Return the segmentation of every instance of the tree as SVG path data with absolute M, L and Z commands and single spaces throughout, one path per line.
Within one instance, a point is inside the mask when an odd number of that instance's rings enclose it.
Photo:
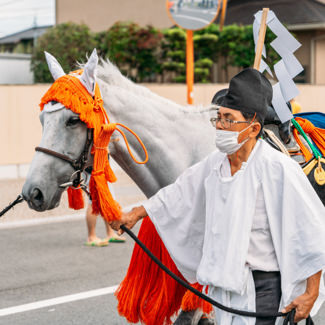
M 168 29 L 164 31 L 164 38 L 162 42 L 163 55 L 162 56 L 163 63 L 162 70 L 170 75 L 171 81 L 178 82 L 186 82 L 186 33 L 184 30 L 177 27 L 177 28 Z M 213 24 L 202 30 L 194 32 L 193 40 L 194 44 L 194 66 L 195 82 L 208 82 L 211 78 L 211 68 L 214 62 L 218 61 L 217 60 L 218 28 Z
M 104 32 L 98 33 L 96 38 L 99 45 L 100 52 L 102 56 L 106 56 L 119 67 L 122 72 L 135 81 L 140 82 L 155 80 L 157 74 L 160 74 L 161 70 L 161 65 L 159 61 L 159 56 L 161 40 L 163 36 L 159 30 L 151 26 L 141 27 L 137 24 L 130 22 L 117 22 L 108 30 Z
M 65 72 L 68 73 L 77 67 L 76 62 L 86 62 L 86 55 L 90 55 L 92 51 L 96 46 L 94 35 L 86 25 L 82 24 L 81 25 L 73 23 L 63 23 L 49 29 L 42 36 L 38 38 L 37 43 L 32 56 L 31 66 L 34 73 L 35 82 L 46 82 L 48 83 L 54 81 L 49 71 L 44 54 L 45 50 L 57 58 Z
M 224 27 L 219 36 L 218 49 L 218 56 L 222 56 L 225 60 L 225 64 L 224 68 L 226 71 L 227 76 L 227 67 L 232 66 L 243 68 L 253 66 L 255 57 L 255 48 L 253 36 L 253 30 L 252 25 L 241 26 L 235 25 L 230 25 L 225 27 Z M 276 53 L 270 45 L 271 41 L 275 39 L 275 35 L 268 29 L 267 30 L 265 40 L 267 56 L 267 60 L 265 61 L 269 64 L 275 64 L 279 58 L 278 54 Z
M 161 57 L 162 63 L 162 70 L 165 78 L 169 81 L 178 82 L 182 83 L 186 81 L 186 74 L 185 76 L 186 66 L 185 48 L 186 46 L 186 33 L 183 29 L 177 28 L 165 29 L 163 32 L 164 37 L 162 41 L 162 53 Z

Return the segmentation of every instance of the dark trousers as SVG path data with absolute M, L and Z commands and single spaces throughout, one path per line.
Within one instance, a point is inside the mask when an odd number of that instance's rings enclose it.
M 273 272 L 253 271 L 253 276 L 255 284 L 256 294 L 256 312 L 262 312 L 267 313 L 274 314 L 278 312 L 281 296 L 281 279 L 280 272 Z M 274 325 L 276 321 L 276 318 L 256 318 L 256 325 Z

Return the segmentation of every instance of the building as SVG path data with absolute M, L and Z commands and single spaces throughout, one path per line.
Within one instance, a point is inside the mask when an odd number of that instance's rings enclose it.
M 92 30 L 96 32 L 105 30 L 112 26 L 116 21 L 131 21 L 143 25 L 152 25 L 158 28 L 170 27 L 172 23 L 167 15 L 165 0 L 122 0 L 118 1 L 112 0 L 95 0 L 91 1 L 87 0 L 56 0 L 56 24 L 71 21 L 77 23 L 84 23 L 89 26 Z
M 294 54 L 304 67 L 304 72 L 297 81 L 315 84 L 325 84 L 325 1 L 323 0 L 234 0 L 230 0 L 228 5 L 226 19 L 226 25 L 233 24 L 242 24 L 244 25 L 253 23 L 253 15 L 264 7 L 270 8 L 276 15 L 283 24 L 285 24 L 289 31 L 293 33 L 297 39 L 302 45 Z
M 35 26 L 37 27 L 32 27 L 28 29 L 17 32 L 13 34 L 8 35 L 4 37 L 0 38 L 0 52 L 19 53 L 30 54 L 35 43 L 38 37 L 45 33 L 45 32 L 50 26 Z
M 34 81 L 34 77 L 31 68 L 31 55 L 33 47 L 38 37 L 45 33 L 45 32 L 50 26 L 42 26 L 40 27 L 34 27 L 0 38 L 0 69 L 1 73 L 0 78 L 0 84 L 32 84 Z
M 298 59 L 305 68 L 304 72 L 296 80 L 304 83 L 321 84 L 325 84 L 325 61 L 321 59 L 325 57 L 325 0 L 229 0 L 228 5 L 226 19 L 226 25 L 235 23 L 240 24 L 253 24 L 253 15 L 264 7 L 268 7 L 275 12 L 281 22 L 285 24 L 288 28 L 303 45 L 295 54 Z M 107 29 L 117 21 L 132 21 L 142 25 L 151 24 L 159 28 L 169 27 L 173 24 L 169 19 L 166 10 L 166 2 L 163 0 L 156 1 L 148 0 L 121 0 L 117 2 L 113 0 L 95 0 L 91 2 L 84 0 L 56 0 L 56 23 L 71 21 L 79 23 L 84 22 L 94 31 L 99 31 Z M 217 81 L 222 82 L 226 81 L 221 69 L 219 67 L 217 75 Z M 232 69 L 232 74 L 236 73 L 237 69 Z

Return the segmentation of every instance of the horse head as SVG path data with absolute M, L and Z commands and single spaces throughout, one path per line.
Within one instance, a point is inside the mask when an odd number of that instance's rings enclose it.
M 74 113 L 71 109 L 67 109 L 62 102 L 52 100 L 46 104 L 40 114 L 40 119 L 42 126 L 42 136 L 40 144 L 36 149 L 22 192 L 24 198 L 30 207 L 38 211 L 43 211 L 57 207 L 59 204 L 61 196 L 66 187 L 61 184 L 68 184 L 77 170 L 83 169 L 87 158 L 91 158 L 90 152 L 89 135 L 89 130 L 86 125 L 80 118 L 79 114 Z M 95 83 L 95 76 L 98 59 L 95 49 L 85 66 L 81 75 L 75 75 L 89 94 L 94 97 Z M 65 76 L 63 69 L 55 58 L 50 54 L 45 52 L 46 58 L 50 72 L 55 80 Z

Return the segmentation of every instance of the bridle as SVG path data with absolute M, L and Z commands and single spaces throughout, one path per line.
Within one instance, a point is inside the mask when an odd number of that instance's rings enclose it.
M 73 159 L 68 156 L 58 152 L 39 146 L 35 148 L 35 151 L 44 153 L 48 155 L 53 156 L 69 163 L 75 170 L 71 176 L 69 182 L 61 184 L 59 187 L 62 188 L 66 188 L 70 186 L 77 188 L 80 186 L 89 196 L 89 192 L 87 191 L 87 187 L 83 184 L 84 180 L 82 179 L 81 174 L 87 167 L 91 166 L 91 163 L 89 163 L 89 153 L 91 146 L 93 142 L 93 129 L 87 128 L 87 136 L 83 151 L 77 159 Z

